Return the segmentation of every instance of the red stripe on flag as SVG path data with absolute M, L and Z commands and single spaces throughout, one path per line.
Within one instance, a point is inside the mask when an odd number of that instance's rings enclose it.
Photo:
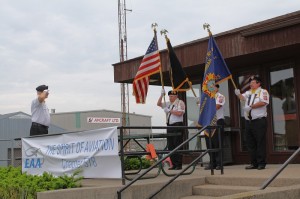
M 141 66 L 140 66 L 139 70 L 144 70 L 150 67 L 156 65 L 154 64 L 160 63 L 160 62 L 159 58 L 155 59 L 151 59 L 150 61 L 146 62 L 142 62 Z M 158 68 L 157 66 L 156 68 Z
M 151 42 L 138 70 L 136 75 L 133 81 L 133 95 L 134 93 L 136 99 L 136 103 L 145 103 L 146 101 L 147 94 L 149 85 L 150 76 L 153 74 L 160 72 L 161 63 L 160 62 L 160 57 L 157 45 L 156 37 L 156 33 L 155 35 Z
M 157 50 L 154 55 L 153 53 L 151 56 L 145 56 L 142 61 L 143 62 L 149 61 L 149 60 L 157 58 L 159 54 Z
M 136 99 L 136 103 L 145 103 L 146 101 L 147 94 L 148 90 L 149 82 L 149 77 L 144 77 L 144 78 L 137 80 L 136 79 L 133 83 L 133 87 L 134 93 Z
M 142 67 L 143 63 L 141 65 L 139 69 L 135 78 L 136 79 L 142 78 L 142 77 L 151 75 L 155 73 L 158 73 L 160 69 L 160 60 L 158 60 L 160 59 L 156 60 L 143 66 Z

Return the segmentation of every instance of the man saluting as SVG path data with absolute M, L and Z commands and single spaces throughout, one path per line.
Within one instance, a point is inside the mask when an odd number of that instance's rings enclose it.
M 32 101 L 31 106 L 32 123 L 30 131 L 30 136 L 37 135 L 48 134 L 48 130 L 50 123 L 50 116 L 49 111 L 47 105 L 46 107 L 45 99 L 48 98 L 49 93 L 48 86 L 44 85 L 41 85 L 36 88 L 37 94 L 37 98 Z

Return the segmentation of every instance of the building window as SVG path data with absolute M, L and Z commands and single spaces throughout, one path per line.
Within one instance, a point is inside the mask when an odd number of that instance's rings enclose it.
M 188 126 L 195 126 L 198 124 L 199 112 L 199 108 L 197 104 L 197 102 L 200 98 L 201 93 L 199 87 L 200 89 L 200 85 L 198 84 L 192 86 L 194 91 L 197 96 L 198 97 L 195 97 L 193 92 L 190 90 L 186 92 L 186 96 L 187 114 Z
M 246 151 L 248 150 L 247 147 L 245 131 L 245 120 L 243 107 L 245 106 L 245 101 L 240 100 L 240 109 L 239 113 L 241 134 L 240 141 L 240 147 L 241 151 Z M 240 92 L 243 93 L 244 93 L 250 89 L 249 79 L 255 74 L 256 76 L 256 72 L 254 71 L 250 71 L 239 75 L 238 80 L 238 88 L 240 88 Z
M 193 85 L 193 89 L 197 96 L 197 98 L 196 98 L 191 90 L 187 91 L 186 94 L 187 114 L 188 126 L 196 126 L 198 123 L 200 107 L 196 104 L 198 99 L 200 102 L 201 96 L 201 84 L 195 84 L 197 85 Z M 224 110 L 225 124 L 226 126 L 230 126 L 230 117 L 229 100 L 228 81 L 224 82 L 220 84 L 219 92 L 225 96 L 226 102 L 224 106 Z M 200 148 L 199 147 L 199 139 L 196 144 L 196 141 L 191 141 L 190 145 L 190 149 Z M 197 130 L 191 129 L 190 128 L 189 132 L 191 136 L 195 134 Z
M 197 104 L 197 102 L 200 98 L 201 93 L 200 90 L 200 85 L 198 84 L 194 84 L 196 85 L 192 85 L 194 91 L 197 96 L 198 97 L 195 97 L 193 92 L 190 90 L 186 92 L 186 102 L 187 116 L 187 120 L 188 126 L 197 126 L 199 117 L 199 107 Z M 199 138 L 195 139 L 193 139 L 193 140 L 189 142 L 189 149 L 191 150 L 198 149 L 202 149 L 201 144 L 201 139 Z M 194 136 L 197 132 L 197 130 L 195 129 L 189 129 L 189 137 L 190 137 Z
M 198 124 L 199 114 L 199 107 L 196 103 L 198 99 L 200 102 L 201 96 L 201 85 L 199 84 L 195 84 L 197 85 L 193 85 L 193 89 L 197 96 L 196 98 L 191 90 L 190 90 L 186 92 L 187 100 L 187 108 L 188 116 L 187 114 L 188 124 L 190 126 L 196 126 L 194 125 Z M 225 96 L 226 102 L 224 106 L 224 114 L 226 126 L 230 126 L 230 117 L 229 100 L 228 81 L 226 81 L 220 84 L 219 92 Z
M 273 136 L 273 147 L 274 151 L 279 151 L 294 150 L 298 148 L 299 132 L 298 128 L 297 115 L 297 101 L 295 91 L 294 72 L 292 66 L 279 66 L 271 68 L 270 75 L 270 91 L 272 110 L 271 108 L 272 114 Z

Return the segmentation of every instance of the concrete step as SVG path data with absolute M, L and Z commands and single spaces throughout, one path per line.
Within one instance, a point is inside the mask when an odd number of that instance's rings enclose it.
M 259 187 L 265 182 L 266 178 L 262 178 L 256 177 L 257 178 L 249 177 L 244 178 L 242 177 L 235 177 L 213 176 L 207 176 L 205 180 L 206 184 L 194 186 L 192 191 L 193 195 L 191 196 L 187 196 L 180 199 L 200 199 L 215 198 L 230 197 L 230 195 L 259 190 Z M 282 178 L 280 179 L 276 179 L 268 188 L 268 190 L 275 190 L 283 186 L 290 186 L 294 184 L 299 184 L 299 179 L 294 179 Z
M 216 197 L 230 195 L 234 194 L 239 193 L 257 190 L 259 189 L 258 187 L 250 186 L 236 186 L 220 185 L 216 185 L 206 184 L 204 185 L 194 186 L 192 191 L 193 195 L 210 196 Z
M 213 177 L 210 176 L 206 177 L 206 184 L 219 185 L 236 186 L 258 186 L 258 187 L 263 184 L 264 181 L 265 183 L 266 178 L 250 178 L 230 177 L 224 177 L 222 176 L 218 177 L 212 176 Z
M 206 182 L 207 184 L 222 185 L 241 186 L 255 186 L 260 187 L 267 179 L 268 178 L 250 177 L 234 177 L 216 176 L 207 176 L 206 178 Z M 300 178 L 298 179 L 282 178 L 278 178 L 280 179 L 276 179 L 268 186 L 271 187 L 275 187 L 290 186 L 296 184 L 300 184 Z
M 188 196 L 182 197 L 179 199 L 216 199 L 219 197 L 207 196 L 193 195 L 194 196 Z

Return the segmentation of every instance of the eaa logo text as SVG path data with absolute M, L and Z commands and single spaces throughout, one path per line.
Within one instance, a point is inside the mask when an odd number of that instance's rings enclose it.
M 41 168 L 41 167 L 43 163 L 43 159 L 41 158 L 26 158 L 24 164 L 25 164 L 24 167 L 27 168 Z

